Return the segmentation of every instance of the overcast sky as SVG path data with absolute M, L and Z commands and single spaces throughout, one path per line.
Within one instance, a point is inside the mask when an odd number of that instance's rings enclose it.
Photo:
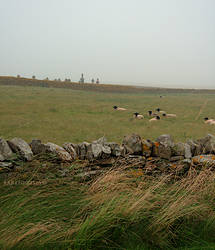
M 70 78 L 74 81 L 78 81 L 83 71 L 86 80 L 99 77 L 102 83 L 141 84 L 147 86 L 158 86 L 208 88 L 215 88 L 215 0 L 0 0 L 0 28 L 1 32 L 0 43 L 0 75 L 18 75 L 29 77 L 35 74 L 37 78 Z

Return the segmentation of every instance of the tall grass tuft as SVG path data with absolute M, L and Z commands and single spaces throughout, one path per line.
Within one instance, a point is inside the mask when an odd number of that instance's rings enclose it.
M 108 174 L 101 177 L 94 182 L 89 189 L 87 197 L 88 205 L 85 209 L 85 214 L 88 214 L 76 229 L 75 237 L 73 242 L 75 249 L 90 249 L 111 246 L 117 248 L 127 246 L 128 242 L 136 247 L 143 246 L 145 250 L 149 246 L 156 248 L 172 248 L 177 246 L 192 245 L 197 243 L 201 245 L 211 240 L 210 235 L 215 235 L 215 213 L 214 209 L 215 189 L 214 181 L 215 179 L 215 174 L 209 170 L 205 170 L 199 173 L 192 169 L 189 173 L 187 177 L 175 182 L 171 182 L 170 176 L 165 176 L 155 179 L 149 179 L 145 177 L 136 181 L 126 173 L 121 171 L 112 171 Z

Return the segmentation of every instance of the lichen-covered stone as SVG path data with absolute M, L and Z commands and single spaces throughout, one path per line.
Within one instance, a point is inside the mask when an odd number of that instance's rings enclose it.
M 87 153 L 87 148 L 89 147 L 90 143 L 86 142 L 81 143 L 77 144 L 78 150 L 77 149 L 78 153 L 78 158 L 82 160 L 86 159 Z
M 189 159 L 192 157 L 191 148 L 191 146 L 190 145 L 186 143 L 180 143 L 182 142 L 174 144 L 174 146 L 172 148 L 173 155 L 178 156 L 184 156 L 184 158 Z
M 201 146 L 202 152 L 202 154 L 215 154 L 215 136 L 214 136 L 210 134 L 208 134 L 208 135 L 201 139 L 197 140 L 197 142 L 199 142 Z
M 213 154 L 209 155 L 199 155 L 192 158 L 192 163 L 195 164 L 199 164 L 214 165 L 215 167 L 215 155 L 211 155 Z
M 142 141 L 143 149 L 143 155 L 146 157 L 150 157 L 152 153 L 152 151 L 153 143 L 149 140 L 147 140 L 143 139 Z
M 165 159 L 170 159 L 172 155 L 172 148 L 174 145 L 172 137 L 169 135 L 166 134 L 164 135 L 159 136 L 153 144 L 153 153 L 152 151 L 153 156 L 159 157 Z
M 49 143 L 44 144 L 44 148 L 46 153 L 50 153 L 55 154 L 58 158 L 59 160 L 64 161 L 72 161 L 72 158 L 70 154 L 63 148 L 53 143 L 47 142 Z
M 13 154 L 12 151 L 9 146 L 6 140 L 2 138 L 0 138 L 0 161 L 3 161 L 9 159 L 12 155 Z
M 180 143 L 177 143 L 172 147 L 173 155 L 178 156 L 184 156 L 184 143 L 178 142 Z
M 79 154 L 80 156 L 80 151 L 79 144 L 77 144 L 71 143 L 72 147 L 74 148 L 78 158 Z
M 202 152 L 202 146 L 197 142 L 191 139 L 190 138 L 187 142 L 188 145 L 190 145 L 191 151 L 192 156 L 196 156 L 201 154 Z
M 192 158 L 192 154 L 190 145 L 186 143 L 184 145 L 185 151 L 184 155 L 185 159 L 191 159 Z
M 208 134 L 204 137 L 196 140 L 197 143 L 203 146 L 209 141 L 212 139 L 214 139 L 214 136 L 210 134 Z
M 208 134 L 208 135 L 202 138 L 195 140 L 193 140 L 191 139 L 186 142 L 190 145 L 192 154 L 193 156 L 197 156 L 203 154 L 215 154 L 215 136 Z
M 90 145 L 87 145 L 86 151 L 87 149 L 86 158 L 90 161 L 91 161 L 95 158 L 94 157 L 92 149 L 92 144 L 88 144 Z
M 117 157 L 121 155 L 121 150 L 120 145 L 114 142 L 108 142 L 106 145 L 110 147 L 111 151 L 111 155 L 116 156 L 117 156 Z
M 87 159 L 91 160 L 91 159 L 95 158 L 94 159 L 106 158 L 110 156 L 112 154 L 118 154 L 117 152 L 117 148 L 116 143 L 108 143 L 106 138 L 104 137 L 102 137 L 97 140 L 93 141 L 89 146 L 88 144 L 87 151 Z
M 120 145 L 120 156 L 125 157 L 127 153 L 126 148 L 124 146 Z
M 107 156 L 107 155 L 110 156 L 111 154 L 111 148 L 109 146 L 95 143 L 92 143 L 92 151 L 94 158 L 99 159 L 97 158 L 101 158 L 103 154 Z
M 171 136 L 172 135 L 166 134 L 160 136 L 156 139 L 156 143 L 157 142 L 161 143 L 166 146 L 171 146 L 171 148 L 174 144 L 173 139 Z
M 122 145 L 125 149 L 128 154 L 141 155 L 143 154 L 143 147 L 142 140 L 140 136 L 136 134 L 132 134 L 132 135 L 125 136 L 123 140 Z
M 27 142 L 26 143 L 23 139 L 19 138 L 13 138 L 13 139 L 8 141 L 8 143 L 11 148 L 14 152 L 18 154 L 24 159 L 28 161 L 31 161 L 33 157 L 33 153 L 30 147 Z
M 65 143 L 61 146 L 71 155 L 72 159 L 77 159 L 77 153 L 75 149 L 75 147 L 73 143 Z
M 45 150 L 44 146 L 45 145 L 41 143 L 41 140 L 35 139 L 34 138 L 30 144 L 29 144 L 31 148 L 34 155 L 40 154 L 41 153 Z

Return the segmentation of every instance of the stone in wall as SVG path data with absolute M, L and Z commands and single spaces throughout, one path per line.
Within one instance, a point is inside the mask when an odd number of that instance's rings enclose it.
M 142 140 L 140 136 L 136 134 L 131 134 L 133 135 L 128 135 L 124 137 L 122 144 L 122 145 L 125 149 L 127 154 L 142 155 L 143 153 L 143 145 Z
M 97 140 L 92 142 L 91 146 L 92 150 L 93 157 L 97 159 L 101 158 L 105 158 L 110 157 L 112 151 L 110 145 L 108 143 L 106 138 L 104 137 L 102 137 Z
M 75 149 L 75 145 L 71 143 L 65 143 L 62 145 L 65 150 L 70 154 L 73 160 L 77 159 L 77 154 Z
M 49 143 L 43 144 L 43 148 L 46 153 L 51 153 L 56 154 L 56 156 L 60 159 L 58 160 L 65 161 L 72 161 L 72 158 L 70 154 L 63 148 L 53 143 L 47 142 Z
M 170 159 L 172 155 L 172 148 L 174 145 L 173 140 L 171 136 L 167 134 L 165 134 L 160 136 L 156 139 L 156 141 L 153 145 L 153 150 L 152 155 L 158 157 L 165 159 Z
M 111 154 L 114 155 L 118 156 L 120 153 L 120 148 L 118 144 L 114 143 L 108 143 L 106 138 L 104 137 L 102 137 L 97 140 L 96 140 L 91 143 L 85 142 L 78 144 L 75 146 L 74 147 L 79 159 L 83 159 L 82 160 L 86 159 L 90 160 L 104 158 L 110 157 Z
M 83 159 L 91 160 L 95 159 L 106 158 L 110 156 L 110 155 L 119 156 L 121 151 L 119 150 L 121 150 L 119 145 L 115 143 L 109 143 L 105 137 L 102 137 L 97 140 L 96 140 L 91 143 L 85 142 L 77 144 L 70 143 L 66 143 L 62 146 L 71 154 L 72 154 L 73 159 L 80 158 L 78 159 L 85 160 Z
M 50 142 L 44 144 L 39 140 L 33 139 L 29 146 L 26 142 L 19 138 L 15 138 L 7 142 L 6 140 L 0 139 L 0 161 L 10 159 L 5 157 L 6 154 L 9 158 L 12 154 L 11 149 L 18 154 L 25 160 L 31 160 L 34 154 L 36 155 L 42 153 L 51 153 L 56 155 L 58 160 L 65 162 L 66 161 L 72 161 L 77 159 L 90 161 L 102 159 L 109 159 L 106 161 L 100 161 L 100 167 L 104 166 L 103 163 L 111 165 L 113 160 L 120 165 L 120 161 L 128 167 L 137 168 L 143 168 L 148 174 L 167 173 L 172 171 L 180 175 L 186 172 L 190 167 L 195 165 L 201 168 L 205 166 L 215 167 L 215 136 L 209 134 L 209 135 L 197 140 L 190 140 L 186 143 L 174 143 L 172 137 L 169 135 L 162 135 L 157 138 L 155 142 L 151 142 L 150 140 L 142 139 L 139 135 L 133 134 L 124 137 L 122 145 L 112 142 L 108 142 L 106 138 L 102 137 L 96 140 L 91 143 L 85 142 L 77 144 L 69 143 L 64 143 L 62 147 Z M 0 164 L 0 167 L 7 169 L 12 169 L 13 165 L 10 161 L 8 166 Z M 112 157 L 120 157 L 110 159 Z
M 82 142 L 84 143 L 77 144 L 78 148 L 78 158 L 82 160 L 86 159 L 87 153 L 87 148 L 89 148 L 90 144 L 91 143 L 86 142 Z
M 154 143 L 149 140 L 142 139 L 144 140 L 142 140 L 143 150 L 143 155 L 146 157 L 150 157 L 152 153 L 153 144 Z
M 202 149 L 201 145 L 197 142 L 191 139 L 190 138 L 187 142 L 188 145 L 190 145 L 191 151 L 192 156 L 200 155 L 202 153 Z
M 34 138 L 30 144 L 29 144 L 34 155 L 40 154 L 41 153 L 45 151 L 44 143 L 43 145 L 41 142 L 41 140 L 35 139 Z
M 93 143 L 92 142 L 91 146 L 93 157 L 96 159 L 100 158 L 102 155 L 103 150 L 103 146 L 101 144 Z
M 208 135 L 203 138 L 202 138 L 196 141 L 201 145 L 201 147 L 202 154 L 215 154 L 215 136 L 214 136 L 210 134 L 208 134 Z
M 172 148 L 172 152 L 174 156 L 182 156 L 186 159 L 190 159 L 192 158 L 191 147 L 188 143 L 183 143 L 179 142 L 179 143 L 174 144 Z
M 121 155 L 122 148 L 121 150 L 120 145 L 114 142 L 108 142 L 106 145 L 110 147 L 111 151 L 111 155 L 114 156 L 118 157 L 119 156 Z
M 11 148 L 14 152 L 19 154 L 22 158 L 28 161 L 31 161 L 33 158 L 33 153 L 30 147 L 27 142 L 26 143 L 23 139 L 19 138 L 13 138 L 13 139 L 8 141 L 8 143 Z
M 12 151 L 9 146 L 6 140 L 2 138 L 0 138 L 0 161 L 3 161 L 9 159 L 12 155 L 13 154 Z
M 211 155 L 213 154 L 209 155 L 201 155 L 195 156 L 192 158 L 192 162 L 194 165 L 199 164 L 201 164 L 213 166 L 215 167 L 215 155 Z
M 92 144 L 89 144 L 87 147 L 86 159 L 90 161 L 91 161 L 95 158 L 94 157 L 92 149 Z
M 193 140 L 191 139 L 186 142 L 190 145 L 191 149 L 192 155 L 195 156 L 203 154 L 215 154 L 215 136 L 208 134 L 208 135 L 202 138 L 195 140 Z
M 72 161 L 73 159 L 72 157 L 64 148 L 57 145 L 53 143 L 47 142 L 49 143 L 43 144 L 45 143 L 41 143 L 41 140 L 33 139 L 31 143 L 30 142 L 30 146 L 32 150 L 35 155 L 43 153 L 50 153 L 55 154 L 58 158 L 59 160 L 64 161 Z

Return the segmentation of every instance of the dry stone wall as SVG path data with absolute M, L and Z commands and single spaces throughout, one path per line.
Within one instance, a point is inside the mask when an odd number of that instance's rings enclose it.
M 187 167 L 200 164 L 215 167 L 215 136 L 209 134 L 202 138 L 195 140 L 189 140 L 185 143 L 178 142 L 174 142 L 172 136 L 167 134 L 159 136 L 155 141 L 143 138 L 136 134 L 124 136 L 121 145 L 114 142 L 108 142 L 106 138 L 104 137 L 90 143 L 88 142 L 84 142 L 77 144 L 71 142 L 67 142 L 62 145 L 62 147 L 50 142 L 46 143 L 42 143 L 41 140 L 35 139 L 29 144 L 20 138 L 14 138 L 10 140 L 5 140 L 4 138 L 0 138 L 0 169 L 6 168 L 12 170 L 16 161 L 16 157 L 25 161 L 31 161 L 35 156 L 43 154 L 52 154 L 56 157 L 58 161 L 65 162 L 72 162 L 78 160 L 86 160 L 90 162 L 115 158 L 123 160 L 124 158 L 124 164 L 127 159 L 137 158 L 140 163 L 141 167 L 146 168 L 151 166 L 153 161 L 156 165 L 163 160 L 167 166 L 169 163 L 171 167 L 177 165 Z

